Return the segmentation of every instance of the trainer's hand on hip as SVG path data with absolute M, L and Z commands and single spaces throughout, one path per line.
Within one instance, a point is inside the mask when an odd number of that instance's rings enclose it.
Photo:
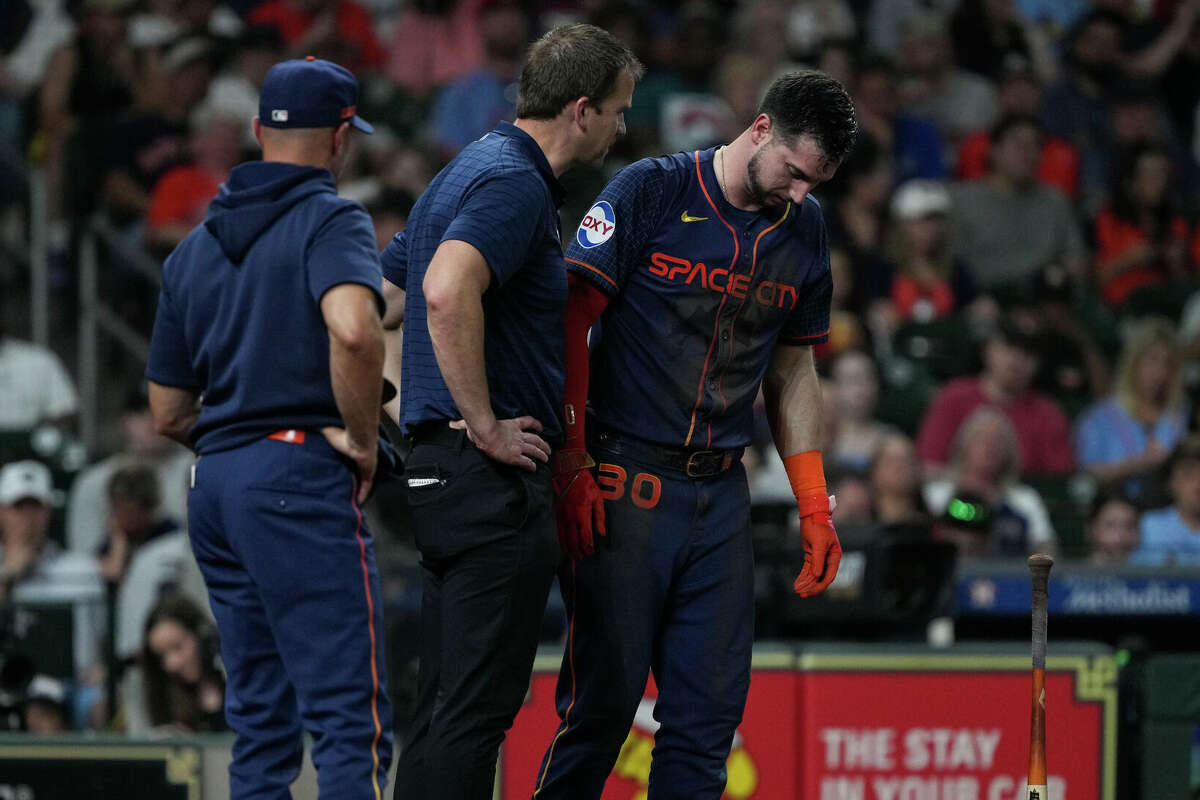
M 361 505 L 365 502 L 370 493 L 375 476 L 378 451 L 376 442 L 372 441 L 369 446 L 361 445 L 352 442 L 346 429 L 334 426 L 322 428 L 322 434 L 335 450 L 353 461 L 358 482 L 356 501 Z
M 594 535 L 607 536 L 604 503 L 589 467 L 558 473 L 553 477 L 556 496 L 555 510 L 558 535 L 562 550 L 573 560 L 579 560 L 595 552 Z
M 486 429 L 475 429 L 463 421 L 452 422 L 451 427 L 459 429 L 465 428 L 470 439 L 480 450 L 494 460 L 519 467 L 531 472 L 536 471 L 536 461 L 548 463 L 552 448 L 538 435 L 542 430 L 542 424 L 530 415 L 517 418 L 497 420 Z
M 794 591 L 802 597 L 812 597 L 824 591 L 835 578 L 840 564 L 842 552 L 837 535 L 832 523 L 830 502 L 832 498 L 824 495 L 802 498 L 798 503 L 800 514 L 801 535 L 805 559 L 804 566 L 794 582 Z

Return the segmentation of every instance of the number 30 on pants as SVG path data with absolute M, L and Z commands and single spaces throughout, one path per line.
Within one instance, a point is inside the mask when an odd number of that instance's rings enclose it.
M 661 498 L 662 485 L 659 477 L 639 471 L 633 478 L 630 487 L 630 499 L 635 506 L 644 509 L 651 509 L 657 506 Z M 599 463 L 596 481 L 601 495 L 606 500 L 617 501 L 625 495 L 628 478 L 627 470 L 615 464 Z

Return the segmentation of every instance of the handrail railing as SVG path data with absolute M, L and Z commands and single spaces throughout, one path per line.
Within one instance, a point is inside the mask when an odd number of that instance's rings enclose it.
M 136 272 L 156 287 L 161 285 L 161 264 L 126 240 L 106 221 L 97 217 L 88 221 L 80 239 L 79 286 L 80 316 L 78 334 L 78 376 L 81 399 L 80 418 L 80 435 L 88 449 L 94 452 L 99 436 L 100 355 L 99 336 L 104 334 L 121 346 L 129 355 L 143 363 L 148 360 L 149 344 L 148 338 L 128 324 L 115 309 L 106 304 L 99 294 L 100 245 L 107 249 L 112 260 L 119 260 L 123 268 Z
M 46 347 L 49 343 L 48 284 L 48 269 L 46 241 L 47 219 L 47 207 L 44 174 L 40 169 L 31 168 L 18 150 L 6 144 L 0 144 L 0 164 L 9 176 L 15 177 L 19 184 L 16 188 L 27 195 L 28 208 L 29 240 L 28 253 L 6 248 L 5 253 L 19 262 L 28 269 L 30 278 L 31 340 Z

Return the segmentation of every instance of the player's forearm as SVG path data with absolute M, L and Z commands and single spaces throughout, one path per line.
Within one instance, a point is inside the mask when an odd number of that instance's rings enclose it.
M 767 416 L 777 450 L 782 458 L 809 451 L 820 450 L 823 445 L 823 413 L 820 386 L 810 348 L 780 347 L 774 356 L 763 385 Z
M 188 390 L 158 384 L 151 381 L 149 385 L 149 404 L 156 433 L 164 436 L 191 448 L 189 435 L 199 416 L 200 410 L 197 404 L 198 395 Z
M 385 349 L 383 376 L 397 388 L 397 393 L 393 399 L 384 404 L 383 409 L 393 421 L 399 423 L 400 404 L 401 370 L 401 365 L 403 341 L 403 329 L 399 327 L 394 329 L 385 329 L 384 333 Z
M 584 450 L 586 439 L 585 422 L 589 375 L 589 361 L 588 332 L 608 304 L 608 298 L 595 288 L 572 275 L 565 320 L 565 355 L 564 414 L 565 440 L 563 450 Z
M 461 284 L 449 292 L 436 297 L 427 296 L 427 323 L 438 367 L 459 412 L 471 431 L 487 437 L 498 421 L 492 409 L 484 359 L 484 314 L 481 295 L 469 284 Z
M 331 381 L 336 404 L 351 443 L 356 448 L 366 450 L 375 448 L 377 434 L 385 348 L 382 328 L 376 318 L 364 322 L 361 334 L 351 340 L 330 335 L 330 359 Z

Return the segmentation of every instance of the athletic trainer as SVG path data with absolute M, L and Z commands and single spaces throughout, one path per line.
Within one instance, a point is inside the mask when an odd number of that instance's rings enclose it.
M 562 442 L 563 325 L 567 280 L 558 228 L 559 175 L 574 164 L 599 165 L 619 134 L 642 66 L 613 36 L 594 26 L 580 24 L 554 29 L 532 45 L 520 78 L 516 124 L 503 123 L 461 152 L 433 181 L 414 207 L 405 230 L 382 253 L 389 327 L 403 323 L 401 423 L 414 442 L 407 463 L 408 494 L 423 571 L 421 656 L 417 708 L 397 769 L 396 800 L 492 798 L 497 752 L 527 690 L 547 596 L 560 556 L 553 515 L 549 459 L 552 447 Z
M 561 536 L 572 558 L 560 578 L 571 624 L 556 694 L 561 724 L 549 743 L 533 794 L 538 798 L 597 799 L 625 740 L 652 670 L 658 687 L 655 742 L 648 790 L 650 798 L 719 799 L 726 784 L 725 763 L 745 702 L 750 678 L 754 600 L 748 488 L 741 458 L 753 430 L 752 406 L 762 384 L 771 428 L 798 501 L 805 562 L 794 589 L 805 598 L 821 592 L 835 577 L 842 553 L 832 524 L 821 459 L 821 398 L 811 348 L 828 337 L 832 285 L 822 211 L 808 192 L 832 176 L 852 145 L 857 127 L 851 101 L 841 84 L 821 73 L 788 73 L 772 83 L 751 126 L 725 147 L 639 161 L 619 173 L 600 195 L 567 249 L 571 283 L 566 325 L 566 444 L 554 461 Z M 590 394 L 588 332 L 598 318 L 590 358 Z M 593 414 L 585 426 L 585 397 Z
M 342 66 L 312 58 L 278 63 L 266 74 L 254 127 L 264 160 L 235 167 L 204 220 L 166 259 L 148 369 L 151 408 L 158 431 L 191 446 L 198 455 L 188 503 L 189 531 L 218 627 L 227 679 L 227 719 L 236 736 L 230 768 L 231 798 L 287 798 L 303 757 L 302 728 L 310 731 L 321 798 L 379 800 L 392 754 L 392 718 L 386 687 L 381 597 L 372 541 L 360 508 L 374 481 L 383 361 L 381 273 L 371 221 L 362 206 L 336 196 L 335 177 L 348 160 L 355 131 L 373 132 L 355 113 L 358 81 Z

